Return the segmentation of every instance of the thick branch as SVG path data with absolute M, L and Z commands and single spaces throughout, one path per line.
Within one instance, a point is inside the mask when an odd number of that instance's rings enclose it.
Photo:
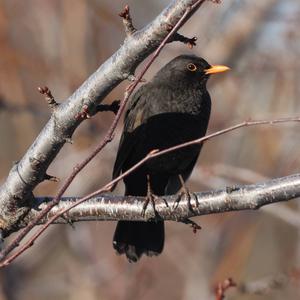
M 295 174 L 289 176 L 270 180 L 257 184 L 229 187 L 215 191 L 201 192 L 193 193 L 191 202 L 193 211 L 188 209 L 187 199 L 183 196 L 176 210 L 173 209 L 174 202 L 178 196 L 165 196 L 156 201 L 156 209 L 159 215 L 162 219 L 176 221 L 196 216 L 232 211 L 249 210 L 255 210 L 265 205 L 294 199 L 300 196 L 300 174 Z M 141 213 L 145 199 L 141 197 L 102 195 L 89 200 L 73 208 L 64 215 L 69 220 L 73 222 L 81 221 L 96 220 L 100 221 L 107 220 L 148 220 L 155 217 L 153 209 L 151 205 L 148 206 L 144 218 Z M 76 198 L 67 197 L 62 199 L 58 206 L 54 207 L 47 216 L 47 219 L 42 220 L 41 224 L 48 220 L 59 212 L 73 204 Z M 38 211 L 32 209 L 24 221 L 23 226 L 38 215 Z M 45 204 L 45 198 L 37 198 L 41 209 Z M 66 219 L 56 219 L 55 223 L 66 223 Z
M 51 118 L 22 159 L 16 164 L 12 168 L 7 179 L 0 189 L 0 228 L 8 228 L 15 225 L 19 219 L 29 211 L 33 198 L 32 191 L 39 183 L 45 179 L 46 170 L 58 153 L 63 145 L 70 140 L 73 133 L 84 118 L 77 118 L 85 106 L 90 114 L 95 113 L 97 106 L 111 90 L 133 73 L 140 62 L 153 52 L 169 32 L 169 28 L 177 23 L 188 7 L 196 4 L 195 9 L 205 1 L 193 0 L 174 0 L 154 21 L 141 30 L 137 31 L 129 37 L 126 40 L 120 49 L 111 57 L 75 91 L 73 95 L 55 109 Z

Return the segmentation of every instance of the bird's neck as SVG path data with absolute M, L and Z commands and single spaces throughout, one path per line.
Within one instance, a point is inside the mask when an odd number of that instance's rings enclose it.
M 170 83 L 166 84 L 162 82 L 159 86 L 165 91 L 164 94 L 168 95 L 168 99 L 160 99 L 158 104 L 161 112 L 174 112 L 187 113 L 195 115 L 199 115 L 204 108 L 205 111 L 207 106 L 210 110 L 210 98 L 206 88 L 206 84 L 195 83 L 179 81 L 173 81 L 170 85 Z

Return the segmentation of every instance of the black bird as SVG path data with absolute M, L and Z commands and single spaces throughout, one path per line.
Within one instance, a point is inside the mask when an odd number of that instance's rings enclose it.
M 206 85 L 208 78 L 212 74 L 229 70 L 227 66 L 211 66 L 202 58 L 191 55 L 182 55 L 175 58 L 163 67 L 154 77 L 152 81 L 140 87 L 129 102 L 124 121 L 124 127 L 113 171 L 113 178 L 124 172 L 144 158 L 151 150 L 158 149 L 162 150 L 179 144 L 199 138 L 205 135 L 210 117 L 211 101 Z M 124 179 L 126 190 L 124 195 L 141 196 L 147 196 L 148 187 L 150 183 L 151 190 L 156 196 L 176 194 L 182 186 L 179 175 L 185 182 L 190 175 L 197 160 L 202 145 L 194 145 L 156 158 L 149 161 Z M 113 240 L 113 248 L 120 254 L 125 254 L 130 262 L 137 262 L 143 253 L 149 256 L 157 255 L 162 252 L 164 244 L 164 221 L 153 222 L 119 221 L 117 225 Z

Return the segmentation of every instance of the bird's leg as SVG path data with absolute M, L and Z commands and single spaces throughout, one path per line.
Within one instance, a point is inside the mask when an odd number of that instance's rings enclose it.
M 182 197 L 185 196 L 187 198 L 188 206 L 189 210 L 193 211 L 191 203 L 191 195 L 186 185 L 185 184 L 184 180 L 181 174 L 178 175 L 181 185 L 181 190 L 178 196 L 174 202 L 173 207 L 174 210 L 177 209 L 177 208 Z
M 145 212 L 150 201 L 151 203 L 156 217 L 160 217 L 159 216 L 156 210 L 155 205 L 155 199 L 158 199 L 158 196 L 155 195 L 152 190 L 151 185 L 150 179 L 150 175 L 147 175 L 147 191 L 146 200 L 143 206 L 142 212 L 142 216 L 145 217 Z

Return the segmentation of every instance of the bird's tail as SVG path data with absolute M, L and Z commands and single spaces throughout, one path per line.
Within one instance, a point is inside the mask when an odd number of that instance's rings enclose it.
M 130 262 L 137 262 L 143 253 L 148 256 L 158 255 L 162 252 L 164 244 L 164 221 L 152 222 L 128 221 L 119 221 L 116 228 L 113 240 L 113 246 L 119 255 L 125 254 Z

